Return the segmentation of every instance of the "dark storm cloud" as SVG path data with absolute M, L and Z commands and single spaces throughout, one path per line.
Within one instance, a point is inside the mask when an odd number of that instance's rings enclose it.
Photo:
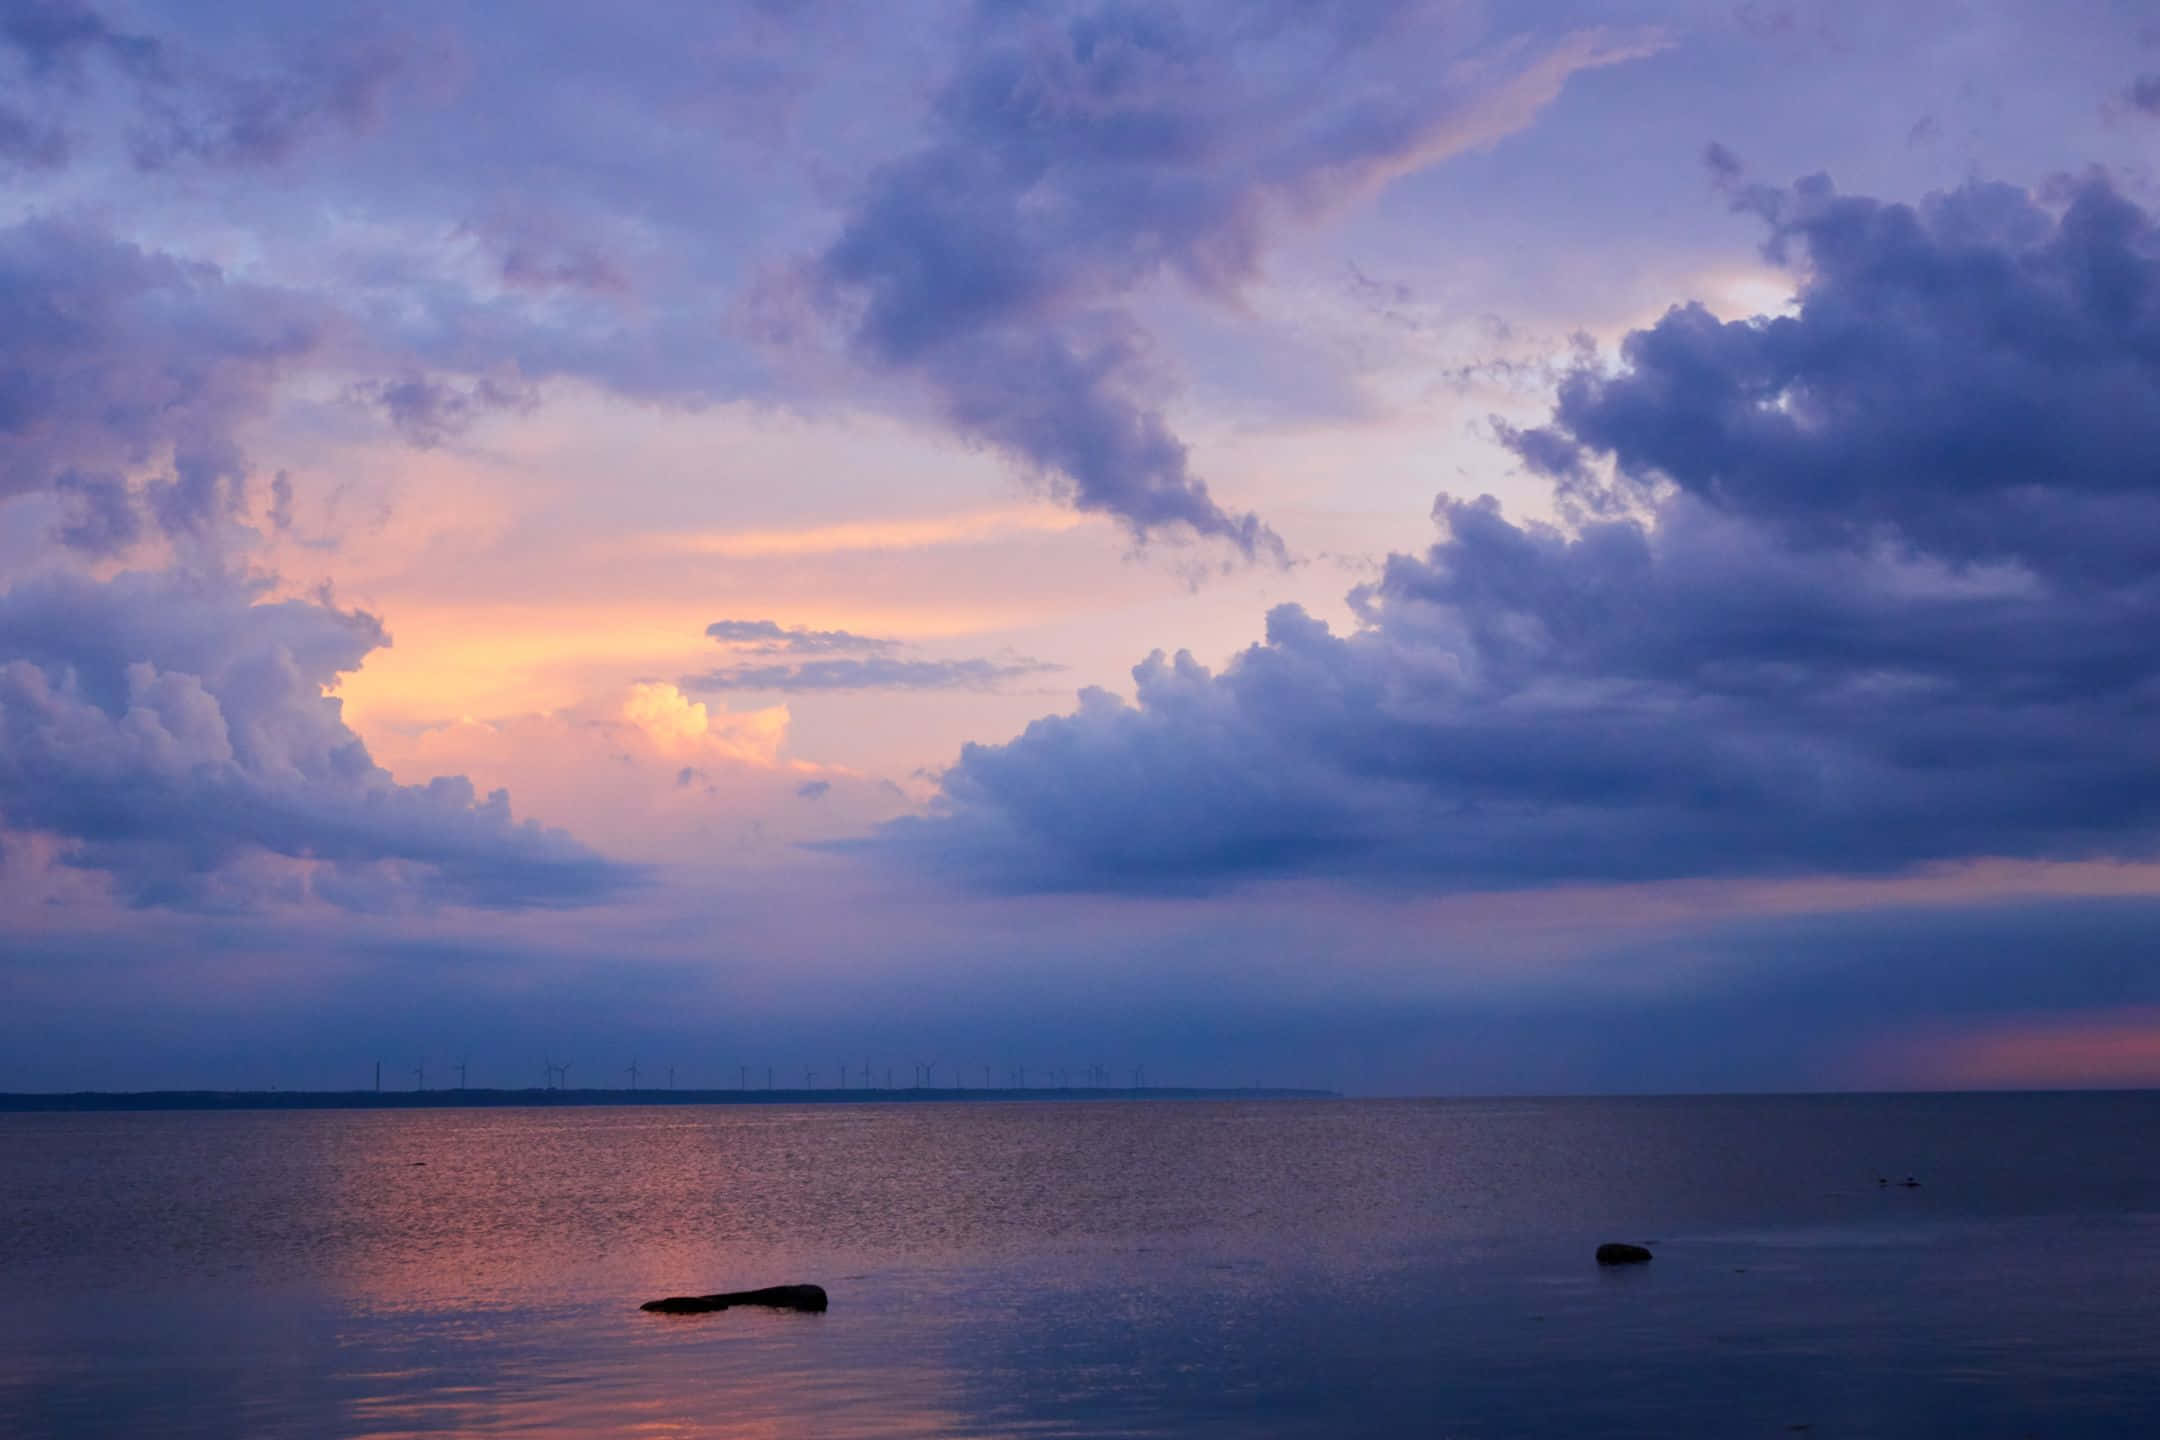
M 724 620 L 714 622 L 705 629 L 707 636 L 723 644 L 751 646 L 756 654 L 803 654 L 851 651 L 856 652 L 883 652 L 896 648 L 896 641 L 864 636 L 841 630 L 817 630 L 800 627 L 783 627 L 771 620 Z
M 230 580 L 167 573 L 126 573 L 106 583 L 68 575 L 21 582 L 0 597 L 0 823 L 60 837 L 70 863 L 108 873 L 123 896 L 138 905 L 226 906 L 307 894 L 357 909 L 420 899 L 499 907 L 590 903 L 621 890 L 636 878 L 557 831 L 513 821 L 504 791 L 481 798 L 462 776 L 402 786 L 376 765 L 323 690 L 387 640 L 373 617 L 312 602 L 258 603 L 257 587 Z M 324 862 L 303 882 L 292 868 L 262 864 L 267 856 Z
M 1391 41 L 1417 18 L 1417 6 L 1259 7 L 1187 25 L 1188 6 L 983 6 L 966 35 L 960 60 L 934 104 L 927 144 L 876 173 L 839 237 L 816 262 L 815 282 L 828 306 L 848 317 L 857 351 L 875 364 L 925 381 L 955 426 L 1036 466 L 1077 508 L 1114 514 L 1138 536 L 1178 532 L 1225 539 L 1248 554 L 1280 554 L 1280 541 L 1253 516 L 1224 510 L 1192 470 L 1160 406 L 1164 388 L 1145 336 L 1119 306 L 1134 291 L 1166 276 L 1207 297 L 1227 299 L 1255 273 L 1270 226 L 1316 213 L 1418 164 L 1520 122 L 1567 72 L 1623 53 L 1583 38 L 1525 65 L 1517 49 L 1506 81 L 1483 92 L 1447 73 L 1454 48 L 1421 29 L 1421 44 L 1391 50 Z M 1408 50 L 1423 56 L 1414 67 L 1390 63 Z
M 988 690 L 1009 679 L 1057 670 L 1058 666 L 1026 659 L 1002 660 L 971 658 L 952 660 L 920 660 L 877 657 L 811 660 L 792 664 L 737 665 L 682 678 L 681 688 L 705 692 L 760 690 L 796 692 L 875 690 Z
M 317 350 L 328 324 L 324 309 L 288 292 L 229 281 L 215 267 L 137 248 L 85 226 L 36 220 L 0 231 L 0 497 L 59 488 L 82 501 L 68 533 L 92 550 L 110 549 L 131 534 L 114 476 L 156 466 L 143 494 L 156 518 L 171 532 L 199 532 L 243 504 L 246 466 L 234 435 L 238 425 L 263 413 L 274 382 Z
M 1692 305 L 1627 338 L 1617 372 L 1585 367 L 1564 383 L 1550 424 L 1515 437 L 1518 452 L 1578 504 L 1572 530 L 1509 521 L 1491 501 L 1438 503 L 1443 538 L 1422 556 L 1392 556 L 1380 581 L 1352 595 L 1363 625 L 1343 636 L 1290 605 L 1221 674 L 1159 653 L 1136 670 L 1137 706 L 1089 691 L 1076 714 L 1041 719 L 1010 744 L 965 749 L 932 816 L 889 826 L 878 842 L 998 887 L 1200 890 L 1252 875 L 1310 870 L 1464 887 L 1779 871 L 1884 871 L 1939 858 L 2149 856 L 2160 833 L 2160 769 L 2152 749 L 2160 664 L 2160 232 L 2101 179 L 2084 179 L 2053 198 L 1976 184 L 1915 208 L 1835 195 L 1822 180 L 1753 196 L 1800 281 L 1797 315 L 1727 323 Z

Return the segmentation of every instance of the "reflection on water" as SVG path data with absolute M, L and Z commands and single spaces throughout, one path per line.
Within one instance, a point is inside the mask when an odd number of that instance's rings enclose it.
M 0 1433 L 11 1435 L 886 1435 L 2144 1434 L 2160 1414 L 2160 1258 L 2159 1096 L 2052 1096 L 1440 1103 L 1043 1105 L 0 1116 Z M 797 1280 L 826 1284 L 831 1311 L 661 1318 L 636 1311 L 651 1296 Z M 1588 1251 L 1610 1237 L 1657 1241 L 1652 1266 L 1601 1272 Z M 1922 1189 L 1882 1189 L 1873 1178 L 1911 1172 Z

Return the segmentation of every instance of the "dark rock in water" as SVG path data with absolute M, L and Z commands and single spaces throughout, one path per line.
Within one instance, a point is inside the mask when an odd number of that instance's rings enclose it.
M 822 1287 L 812 1284 L 774 1286 L 755 1290 L 698 1296 L 677 1296 L 647 1302 L 640 1307 L 643 1311 L 670 1314 L 690 1314 L 722 1311 L 734 1306 L 751 1305 L 786 1309 L 812 1313 L 824 1312 L 828 1307 L 828 1297 Z
M 1654 1258 L 1650 1250 L 1639 1245 L 1617 1242 L 1608 1242 L 1599 1246 L 1595 1254 L 1596 1262 L 1601 1265 L 1620 1265 L 1644 1263 Z

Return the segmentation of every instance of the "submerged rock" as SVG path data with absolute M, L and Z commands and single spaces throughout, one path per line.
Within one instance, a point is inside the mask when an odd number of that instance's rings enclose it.
M 812 1284 L 769 1286 L 763 1289 L 698 1296 L 675 1296 L 647 1302 L 640 1307 L 643 1311 L 670 1314 L 708 1313 L 743 1305 L 765 1306 L 814 1313 L 826 1311 L 829 1299 L 822 1287 Z
M 1594 1256 L 1599 1265 L 1620 1265 L 1644 1263 L 1653 1259 L 1652 1251 L 1642 1246 L 1619 1242 L 1610 1242 L 1599 1245 Z

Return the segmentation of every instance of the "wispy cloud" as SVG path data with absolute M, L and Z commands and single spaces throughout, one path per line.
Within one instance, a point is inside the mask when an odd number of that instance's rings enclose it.
M 870 551 L 922 549 L 948 545 L 979 544 L 1029 534 L 1056 534 L 1089 523 L 1086 516 L 1045 506 L 1031 506 L 918 518 L 853 522 L 802 528 L 654 535 L 646 543 L 657 549 L 730 558 L 769 558 Z
M 730 666 L 682 679 L 682 689 L 711 692 L 764 690 L 788 692 L 882 690 L 989 690 L 1013 678 L 1058 671 L 1061 666 L 1027 658 L 997 659 L 917 660 L 876 656 L 865 658 L 822 659 L 793 663 Z
M 769 619 L 716 621 L 706 627 L 707 636 L 723 644 L 749 646 L 758 654 L 839 652 L 843 651 L 882 652 L 895 648 L 896 642 L 886 639 L 864 636 L 843 630 L 816 630 L 800 627 L 784 627 Z

